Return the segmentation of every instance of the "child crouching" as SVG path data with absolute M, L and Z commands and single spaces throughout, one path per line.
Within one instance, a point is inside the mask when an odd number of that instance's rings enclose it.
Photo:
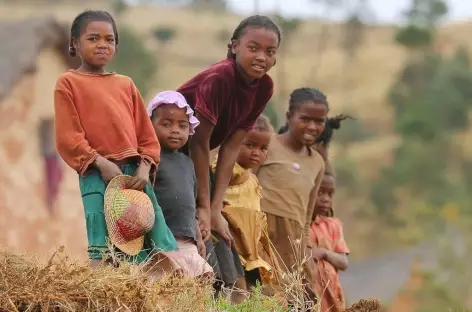
M 194 168 L 192 160 L 184 154 L 179 152 L 180 148 L 185 145 L 199 123 L 185 99 L 180 93 L 173 91 L 165 91 L 156 95 L 148 106 L 148 112 L 161 147 L 160 162 L 157 172 L 154 189 L 158 202 L 162 209 L 165 220 L 176 240 L 178 245 L 178 250 L 165 253 L 172 266 L 186 276 L 194 277 L 201 276 L 213 276 L 213 270 L 202 256 L 205 256 L 205 249 L 197 223 L 196 214 L 196 181 Z

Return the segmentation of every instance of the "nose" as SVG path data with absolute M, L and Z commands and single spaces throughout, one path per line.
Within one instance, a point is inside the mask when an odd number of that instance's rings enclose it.
M 259 150 L 255 149 L 251 151 L 251 156 L 254 157 L 258 157 L 260 155 Z
M 315 121 L 309 121 L 307 125 L 307 130 L 314 131 L 318 130 L 317 129 L 317 125 Z
M 266 60 L 265 53 L 263 51 L 259 51 L 261 52 L 257 53 L 256 58 L 257 61 L 261 62 L 265 62 Z
M 322 199 L 320 200 L 324 203 L 329 203 L 330 199 L 328 195 L 326 194 L 322 194 L 320 199 Z
M 105 40 L 99 40 L 98 43 L 98 47 L 101 48 L 107 48 L 107 42 L 106 44 Z

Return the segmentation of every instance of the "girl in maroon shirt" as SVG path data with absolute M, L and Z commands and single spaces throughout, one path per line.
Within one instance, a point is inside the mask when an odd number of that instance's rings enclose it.
M 240 146 L 248 131 L 252 129 L 257 117 L 261 114 L 273 93 L 273 80 L 266 74 L 276 63 L 276 53 L 281 41 L 281 34 L 278 26 L 269 18 L 265 16 L 256 15 L 244 19 L 235 30 L 228 46 L 227 58 L 198 74 L 176 90 L 182 94 L 196 113 L 196 117 L 202 122 L 183 151 L 189 154 L 194 163 L 198 183 L 197 203 L 199 224 L 203 238 L 207 243 L 207 248 L 214 249 L 213 260 L 211 253 L 209 260 L 214 267 L 218 277 L 226 284 L 232 284 L 245 275 L 236 252 L 231 249 L 232 238 L 227 225 L 221 213 L 224 195 L 229 183 Z M 213 186 L 210 184 L 209 168 L 210 160 L 210 151 L 220 146 Z M 218 241 L 213 247 L 209 239 L 212 234 Z

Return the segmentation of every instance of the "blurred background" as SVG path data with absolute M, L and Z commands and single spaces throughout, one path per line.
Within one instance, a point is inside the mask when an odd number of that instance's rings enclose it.
M 335 134 L 330 153 L 337 175 L 336 213 L 344 223 L 346 240 L 351 250 L 349 270 L 341 275 L 349 301 L 372 297 L 380 298 L 393 311 L 472 311 L 472 206 L 472 145 L 471 110 L 472 106 L 471 33 L 472 2 L 464 0 L 190 0 L 96 1 L 50 0 L 0 0 L 0 245 L 14 252 L 34 254 L 43 259 L 61 244 L 76 259 L 86 260 L 86 241 L 84 220 L 76 173 L 64 165 L 56 153 L 54 138 L 53 90 L 57 77 L 64 71 L 78 66 L 77 60 L 67 57 L 70 24 L 75 16 L 86 8 L 110 10 L 116 19 L 120 38 L 117 56 L 109 68 L 132 77 L 147 101 L 161 90 L 176 88 L 199 71 L 224 58 L 227 44 L 234 29 L 244 17 L 257 12 L 272 16 L 282 28 L 284 36 L 276 64 L 270 73 L 275 82 L 276 92 L 266 110 L 275 127 L 282 126 L 289 95 L 294 88 L 305 86 L 318 88 L 328 95 L 332 116 L 341 113 L 351 115 L 356 120 L 346 120 Z

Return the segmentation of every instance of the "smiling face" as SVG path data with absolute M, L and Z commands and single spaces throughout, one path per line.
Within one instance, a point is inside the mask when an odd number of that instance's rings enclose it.
M 316 142 L 316 140 L 323 131 L 325 126 L 326 116 L 328 112 L 328 107 L 324 104 L 319 104 L 311 101 L 307 101 L 299 104 L 297 109 L 292 112 L 287 112 L 287 119 L 288 121 L 290 138 L 294 141 L 294 145 L 311 146 Z
M 267 151 L 270 141 L 271 137 L 271 133 L 267 131 L 262 131 L 254 130 L 249 132 L 246 136 L 241 147 L 237 160 L 238 164 L 245 169 L 254 169 L 260 166 L 264 162 L 267 157 Z
M 259 79 L 265 74 L 274 66 L 276 59 L 276 54 L 279 43 L 278 36 L 273 30 L 260 27 L 247 27 L 240 38 L 232 43 L 232 53 L 236 55 L 236 63 L 247 81 L 250 82 L 255 79 Z
M 92 71 L 102 71 L 104 66 L 110 62 L 114 56 L 116 51 L 115 36 L 112 23 L 105 21 L 90 21 L 82 31 L 80 36 L 78 39 L 74 39 L 73 43 L 76 50 L 82 61 L 82 66 L 85 70 Z
M 177 151 L 187 143 L 189 137 L 190 129 L 189 119 L 185 108 L 180 108 L 176 105 L 172 104 L 164 104 L 155 109 L 152 115 L 152 123 L 161 146 L 172 151 Z

